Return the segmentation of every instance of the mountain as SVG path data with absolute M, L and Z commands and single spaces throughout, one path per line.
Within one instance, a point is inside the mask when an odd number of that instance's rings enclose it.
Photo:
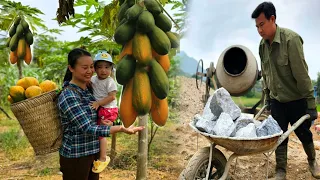
M 198 60 L 195 59 L 189 56 L 183 51 L 182 51 L 176 55 L 180 58 L 180 65 L 181 75 L 188 76 L 190 77 L 195 74 L 197 70 Z M 200 66 L 199 71 L 201 71 L 201 67 Z

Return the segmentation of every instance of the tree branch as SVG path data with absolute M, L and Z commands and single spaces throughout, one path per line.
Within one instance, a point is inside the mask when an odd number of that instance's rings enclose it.
M 161 3 L 157 0 L 156 1 L 162 9 L 169 17 L 180 31 L 181 29 L 177 23 L 175 21 L 170 15 L 164 8 Z
M 12 119 L 6 111 L 1 107 L 0 106 L 0 110 L 10 119 Z

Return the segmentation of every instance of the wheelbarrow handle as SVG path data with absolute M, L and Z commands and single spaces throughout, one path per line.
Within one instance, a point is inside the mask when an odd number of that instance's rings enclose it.
M 291 126 L 291 128 L 289 128 L 286 132 L 282 134 L 278 140 L 278 141 L 275 148 L 277 148 L 288 136 L 302 124 L 305 120 L 310 118 L 310 116 L 311 115 L 307 114 L 303 116 L 302 116 L 298 121 Z
M 259 118 L 264 111 L 266 109 L 267 105 L 264 105 L 256 115 L 254 118 L 256 120 Z

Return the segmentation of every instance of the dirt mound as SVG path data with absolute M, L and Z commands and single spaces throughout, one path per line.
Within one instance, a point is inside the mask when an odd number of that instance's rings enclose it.
M 189 122 L 196 113 L 202 113 L 202 112 L 204 105 L 201 100 L 205 92 L 205 85 L 203 82 L 200 86 L 200 89 L 197 89 L 196 84 L 196 79 L 194 78 L 189 78 L 181 76 L 177 78 L 180 83 L 181 87 L 180 88 L 180 92 L 177 105 L 178 109 L 178 113 L 182 123 L 186 123 Z

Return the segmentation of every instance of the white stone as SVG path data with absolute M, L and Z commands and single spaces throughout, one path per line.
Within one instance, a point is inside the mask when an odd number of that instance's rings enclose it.
M 250 123 L 246 126 L 241 128 L 236 132 L 235 137 L 253 138 L 257 137 L 256 132 L 256 127 L 254 123 Z
M 216 121 L 209 120 L 205 119 L 198 114 L 197 113 L 194 117 L 196 124 L 195 122 L 195 127 L 200 131 L 205 132 L 210 134 L 214 134 L 214 133 L 213 129 L 216 123 Z
M 263 120 L 261 124 L 257 127 L 256 132 L 256 133 L 258 137 L 265 136 L 274 135 L 272 134 L 280 133 L 281 131 L 281 129 L 276 120 L 270 115 L 269 115 L 267 119 Z
M 210 104 L 210 108 L 215 117 L 219 117 L 222 112 L 229 114 L 233 121 L 234 120 L 241 116 L 241 109 L 235 104 L 230 95 L 228 91 L 222 87 L 222 88 L 217 89 L 213 94 L 213 96 Z
M 213 114 L 210 108 L 210 106 L 213 95 L 211 95 L 208 99 L 208 100 L 204 108 L 202 115 L 202 117 L 208 120 L 216 120 L 218 117 Z
M 231 135 L 235 128 L 235 125 L 232 119 L 229 114 L 222 112 L 217 121 L 216 120 L 216 124 L 213 129 L 214 133 L 219 136 L 224 136 L 229 137 Z

